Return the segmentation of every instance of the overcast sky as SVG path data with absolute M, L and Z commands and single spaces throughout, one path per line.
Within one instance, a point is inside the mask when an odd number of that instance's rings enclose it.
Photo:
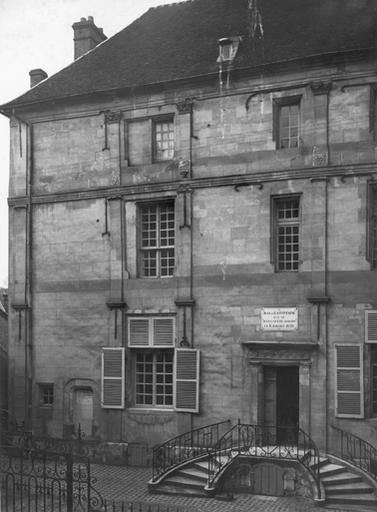
M 69 64 L 73 61 L 73 35 L 72 24 L 82 17 L 93 16 L 97 26 L 103 28 L 108 38 L 118 32 L 151 7 L 172 2 L 172 0 L 0 0 L 0 32 L 2 41 L 0 55 L 1 78 L 0 83 L 0 105 L 20 95 L 29 88 L 29 70 L 41 67 L 50 76 Z M 9 120 L 0 114 L 0 286 L 7 286 L 8 276 L 8 227 L 7 206 L 9 163 Z

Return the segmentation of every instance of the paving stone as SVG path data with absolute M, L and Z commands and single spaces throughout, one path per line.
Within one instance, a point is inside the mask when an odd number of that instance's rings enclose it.
M 200 498 L 185 496 L 157 495 L 148 493 L 147 483 L 151 477 L 151 468 L 108 466 L 91 464 L 91 474 L 96 480 L 94 486 L 107 500 L 158 503 L 162 505 L 174 505 L 184 507 L 195 512 L 320 512 L 324 511 L 341 512 L 348 512 L 345 508 L 338 509 L 316 506 L 313 501 L 299 497 L 279 497 L 245 494 L 237 494 L 232 501 L 225 501 L 213 498 Z M 359 507 L 357 512 L 364 512 Z

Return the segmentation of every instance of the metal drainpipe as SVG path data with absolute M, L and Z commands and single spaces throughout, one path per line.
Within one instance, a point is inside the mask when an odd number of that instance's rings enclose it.
M 329 305 L 326 301 L 324 305 L 325 317 L 325 325 L 324 334 L 326 346 L 326 396 L 325 398 L 326 402 L 325 406 L 326 424 L 326 452 L 328 451 L 329 425 L 328 427 L 329 410 L 328 412 L 329 402 L 329 360 L 328 331 L 328 311 Z M 328 179 L 326 179 L 325 184 L 325 229 L 324 240 L 325 248 L 324 246 L 325 256 L 324 254 L 325 262 L 324 287 L 324 294 L 327 298 L 328 288 Z M 328 156 L 328 165 L 331 165 L 330 150 L 330 120 L 329 115 L 330 111 L 329 107 L 330 97 L 330 89 L 327 93 L 326 118 L 326 140 Z

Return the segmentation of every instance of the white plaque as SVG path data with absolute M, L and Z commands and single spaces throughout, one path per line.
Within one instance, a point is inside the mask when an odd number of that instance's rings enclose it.
M 261 329 L 265 331 L 292 331 L 298 329 L 298 308 L 262 308 L 261 313 Z

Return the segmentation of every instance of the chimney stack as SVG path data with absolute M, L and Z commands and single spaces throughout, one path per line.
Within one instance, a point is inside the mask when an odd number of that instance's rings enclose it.
M 98 27 L 94 24 L 94 20 L 92 16 L 88 16 L 88 20 L 85 17 L 81 18 L 79 22 L 75 22 L 72 26 L 74 33 L 74 58 L 75 60 L 82 56 L 82 55 L 96 47 L 98 44 L 107 39 L 106 35 L 103 33 L 103 29 Z
M 30 80 L 30 88 L 34 87 L 36 85 L 40 82 L 48 77 L 47 73 L 42 69 L 38 68 L 39 69 L 34 69 L 29 72 Z

